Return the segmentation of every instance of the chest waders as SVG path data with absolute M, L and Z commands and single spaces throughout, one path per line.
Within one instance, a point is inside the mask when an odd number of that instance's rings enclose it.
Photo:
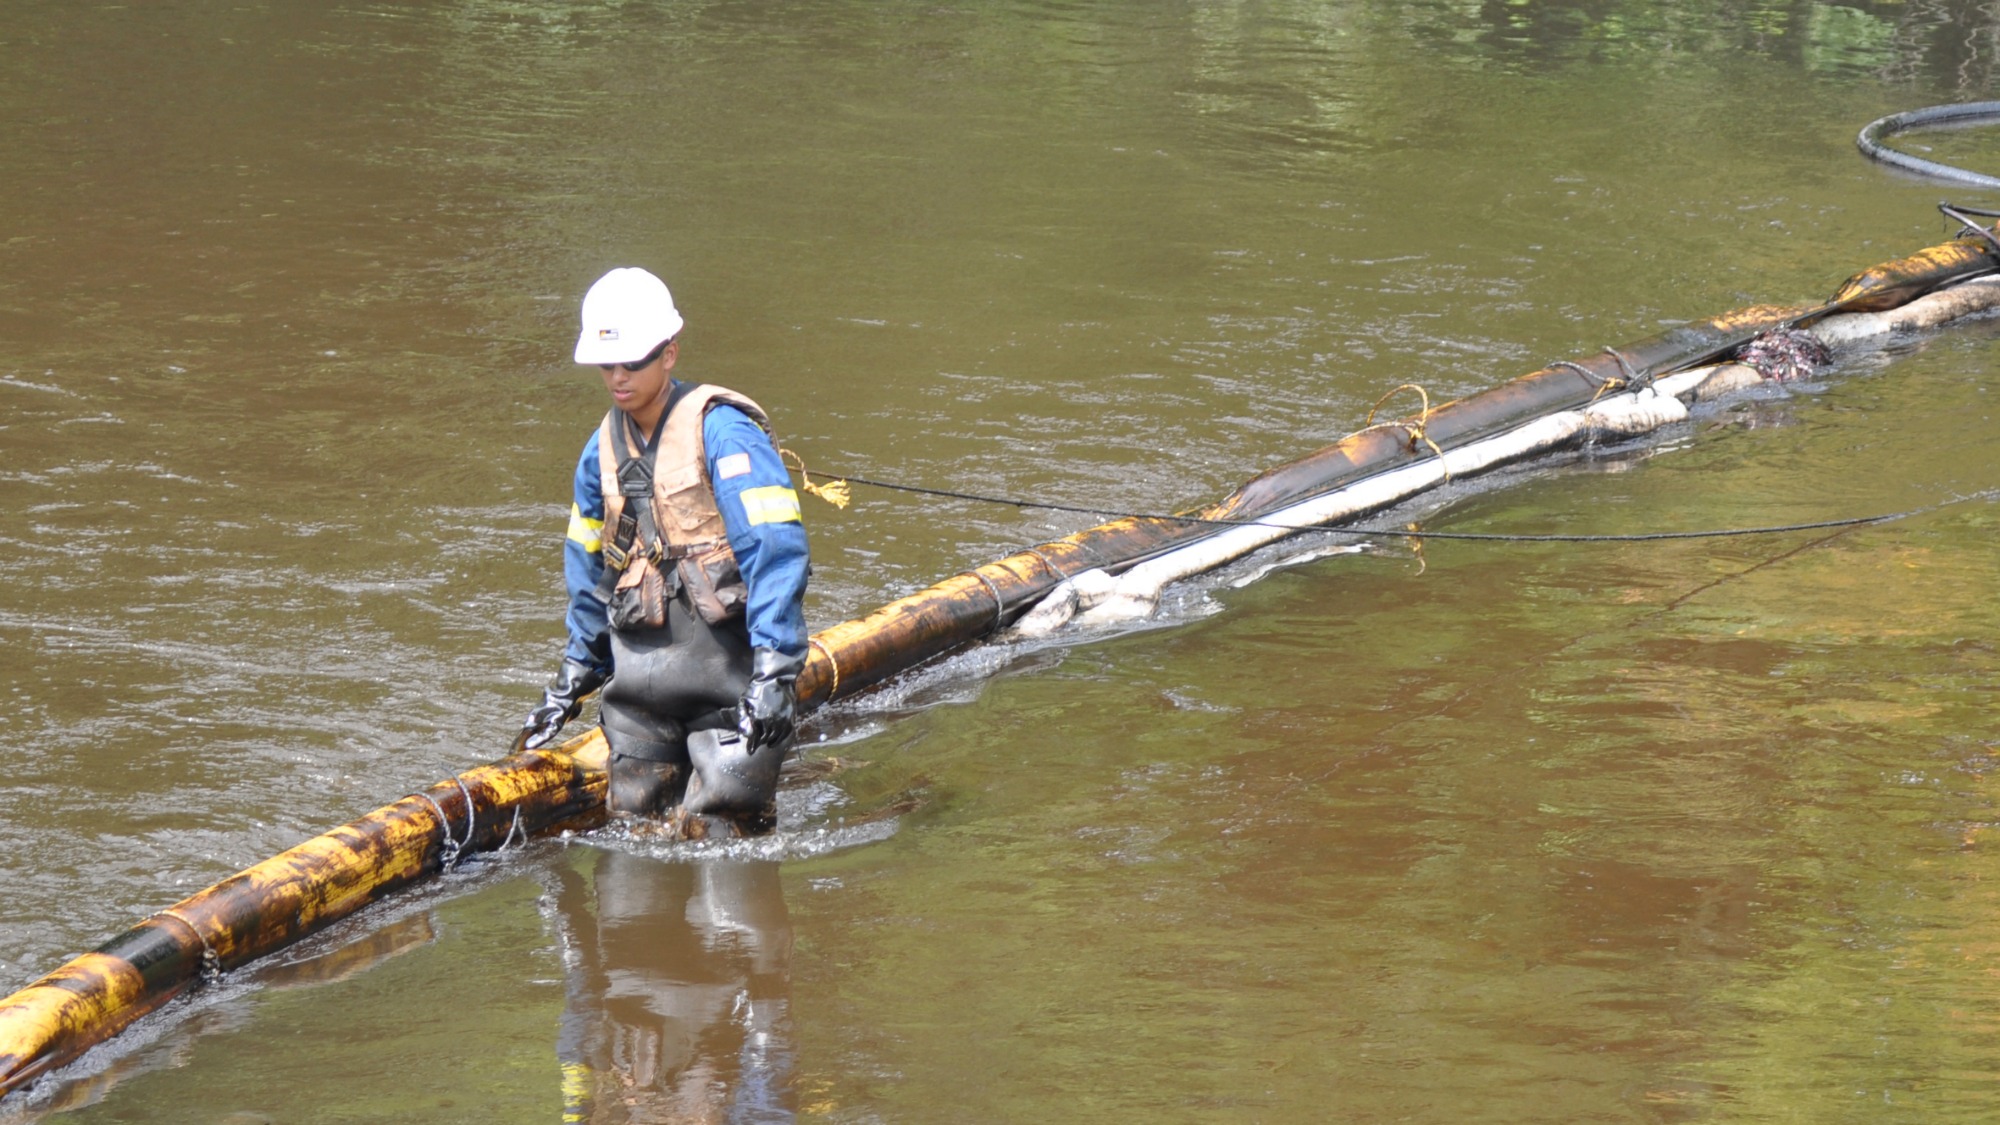
M 612 814 L 669 820 L 677 836 L 753 835 L 772 828 L 776 773 L 763 792 L 741 795 L 734 807 L 691 813 L 681 809 L 693 772 L 688 742 L 734 735 L 737 706 L 751 679 L 752 648 L 742 610 L 745 594 L 705 470 L 700 425 L 708 407 L 719 400 L 740 407 L 761 423 L 764 413 L 749 400 L 719 388 L 677 383 L 651 441 L 644 440 L 630 417 L 615 409 L 608 413 L 598 436 L 608 524 L 616 527 L 603 546 L 607 570 L 598 590 L 608 606 L 613 673 L 601 696 L 600 719 L 610 752 L 607 808 Z

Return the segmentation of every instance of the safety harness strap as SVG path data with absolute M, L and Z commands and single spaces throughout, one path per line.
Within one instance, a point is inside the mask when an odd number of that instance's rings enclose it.
M 621 415 L 617 432 L 620 439 L 618 477 L 619 490 L 623 498 L 620 523 L 622 527 L 628 515 L 633 517 L 638 548 L 657 562 L 662 544 L 654 503 L 654 479 L 655 465 L 667 414 L 678 401 L 678 389 L 659 419 L 650 438 L 644 438 L 629 415 Z M 628 554 L 632 546 L 624 548 Z
M 665 551 L 665 543 L 657 525 L 653 504 L 654 466 L 667 420 L 689 391 L 699 384 L 683 382 L 675 384 L 649 439 L 644 437 L 629 414 L 617 411 L 617 424 L 611 427 L 616 446 L 618 491 L 623 499 L 615 531 L 602 545 L 605 568 L 596 590 L 599 599 L 608 602 L 624 569 L 630 564 L 635 546 L 643 553 L 652 555 L 656 562 Z

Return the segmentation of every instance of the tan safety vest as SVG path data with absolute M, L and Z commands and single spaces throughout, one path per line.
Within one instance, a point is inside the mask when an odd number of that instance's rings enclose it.
M 632 436 L 636 428 L 615 407 L 603 418 L 598 434 L 600 482 L 605 507 L 604 544 L 606 565 L 621 571 L 613 594 L 643 588 L 644 623 L 656 626 L 662 622 L 656 608 L 678 586 L 686 588 L 694 607 L 711 625 L 741 615 L 747 596 L 707 472 L 702 423 L 709 408 L 723 402 L 741 409 L 768 433 L 768 415 L 753 401 L 737 392 L 709 385 L 693 385 L 683 392 L 668 414 L 652 464 L 652 521 L 663 541 L 646 542 L 643 519 L 627 557 L 617 559 L 613 536 L 626 506 L 617 473 L 622 456 L 638 456 L 641 447 Z

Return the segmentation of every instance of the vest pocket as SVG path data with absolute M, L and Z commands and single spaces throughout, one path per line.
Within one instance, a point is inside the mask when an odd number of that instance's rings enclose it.
M 712 494 L 697 469 L 691 467 L 689 471 L 671 474 L 660 481 L 657 493 L 663 495 L 668 516 L 679 530 L 690 533 L 700 532 L 710 520 L 720 518 Z
M 695 552 L 678 560 L 677 569 L 692 606 L 707 624 L 716 625 L 743 615 L 747 599 L 747 588 L 741 577 L 734 552 L 726 541 Z
M 662 573 L 649 557 L 635 557 L 629 565 L 638 572 L 635 580 L 621 580 L 607 604 L 607 619 L 611 629 L 622 630 L 663 627 L 666 620 L 666 604 L 678 590 L 680 583 L 678 570 Z

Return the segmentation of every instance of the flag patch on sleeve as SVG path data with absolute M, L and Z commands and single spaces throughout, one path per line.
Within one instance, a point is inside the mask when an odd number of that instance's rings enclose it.
M 720 457 L 716 463 L 717 480 L 725 480 L 748 474 L 751 470 L 751 460 L 748 452 L 740 452 Z

